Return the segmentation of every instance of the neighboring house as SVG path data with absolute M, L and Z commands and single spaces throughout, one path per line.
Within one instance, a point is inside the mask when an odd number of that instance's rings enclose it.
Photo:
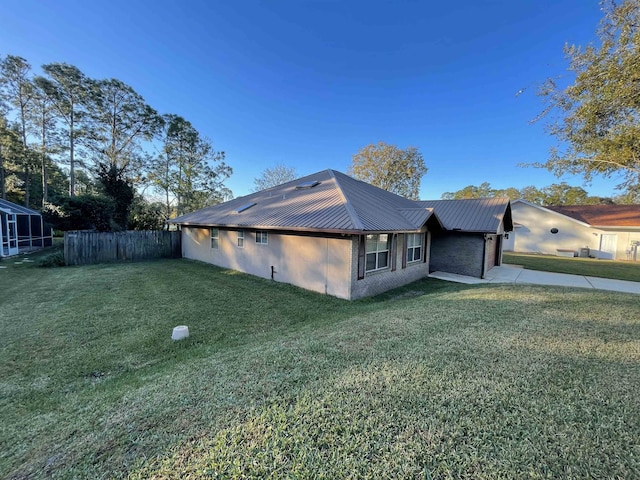
M 30 251 L 52 245 L 53 232 L 50 228 L 45 227 L 41 214 L 34 210 L 16 204 L 0 198 L 0 257 L 15 255 L 21 252 Z
M 419 201 L 420 206 L 433 209 L 446 230 L 434 232 L 431 243 L 431 271 L 441 271 L 483 278 L 492 267 L 502 264 L 503 239 L 513 228 L 511 208 L 509 198 L 489 198 L 483 199 Z
M 522 200 L 512 201 L 512 211 L 515 229 L 513 233 L 505 244 L 505 250 L 519 252 L 539 253 L 566 256 L 590 256 L 595 258 L 640 261 L 640 205 L 589 205 L 541 207 Z
M 429 271 L 431 234 L 443 228 L 435 213 L 417 203 L 332 170 L 326 170 L 309 176 L 179 217 L 170 222 L 181 225 L 183 257 L 206 262 L 346 299 L 354 299 L 377 294 L 428 276 Z

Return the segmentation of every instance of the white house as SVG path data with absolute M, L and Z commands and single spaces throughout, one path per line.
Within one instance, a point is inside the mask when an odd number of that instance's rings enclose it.
M 595 258 L 640 261 L 640 205 L 589 205 L 541 207 L 522 200 L 517 200 L 511 203 L 514 230 L 504 244 L 504 251 L 536 253 L 567 256 L 590 256 Z

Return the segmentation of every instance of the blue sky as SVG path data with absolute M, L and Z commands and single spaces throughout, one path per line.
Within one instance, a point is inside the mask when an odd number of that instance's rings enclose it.
M 353 154 L 365 145 L 382 141 L 404 147 L 415 146 L 422 152 L 429 171 L 422 180 L 421 198 L 440 198 L 441 193 L 488 181 L 494 188 L 544 186 L 562 181 L 582 186 L 581 178 L 565 177 L 558 179 L 545 170 L 519 167 L 520 163 L 544 161 L 555 140 L 544 133 L 543 125 L 528 123 L 543 108 L 535 87 L 549 76 L 567 75 L 562 49 L 565 42 L 584 44 L 595 40 L 595 30 L 601 15 L 598 0 L 460 0 L 456 2 L 315 0 L 279 1 L 137 1 L 3 0 L 0 4 L 0 55 L 13 54 L 26 58 L 37 72 L 43 63 L 60 62 L 72 63 L 92 78 L 117 78 L 129 84 L 161 113 L 176 113 L 187 119 L 225 153 L 235 173 L 227 183 L 237 197 L 248 193 L 260 171 L 279 163 L 295 167 L 300 175 L 330 168 L 346 172 Z M 593 195 L 613 195 L 618 179 L 597 179 L 586 189 Z

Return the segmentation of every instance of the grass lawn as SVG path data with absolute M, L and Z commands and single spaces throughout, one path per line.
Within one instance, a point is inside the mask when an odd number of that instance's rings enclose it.
M 0 478 L 346 478 L 473 479 L 524 478 L 640 478 L 640 303 L 636 294 L 514 285 L 459 285 L 428 279 L 376 298 L 349 302 L 186 260 L 166 260 L 144 263 L 44 269 L 11 261 L 0 262 L 0 340 Z M 178 343 L 170 340 L 173 326 L 187 324 L 192 336 Z
M 509 264 L 523 265 L 527 269 L 580 275 L 607 278 L 640 282 L 640 262 L 618 261 L 593 259 L 589 258 L 570 258 L 548 255 L 516 253 L 504 253 L 503 262 Z

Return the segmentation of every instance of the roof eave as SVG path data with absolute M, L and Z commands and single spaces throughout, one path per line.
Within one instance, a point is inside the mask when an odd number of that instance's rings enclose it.
M 407 229 L 389 229 L 377 230 L 355 229 L 318 228 L 304 227 L 253 225 L 246 225 L 226 224 L 179 222 L 177 224 L 189 227 L 214 228 L 223 228 L 232 230 L 237 229 L 266 230 L 264 231 L 288 231 L 299 232 L 322 233 L 353 235 L 374 234 L 383 233 L 420 233 L 423 228 Z

